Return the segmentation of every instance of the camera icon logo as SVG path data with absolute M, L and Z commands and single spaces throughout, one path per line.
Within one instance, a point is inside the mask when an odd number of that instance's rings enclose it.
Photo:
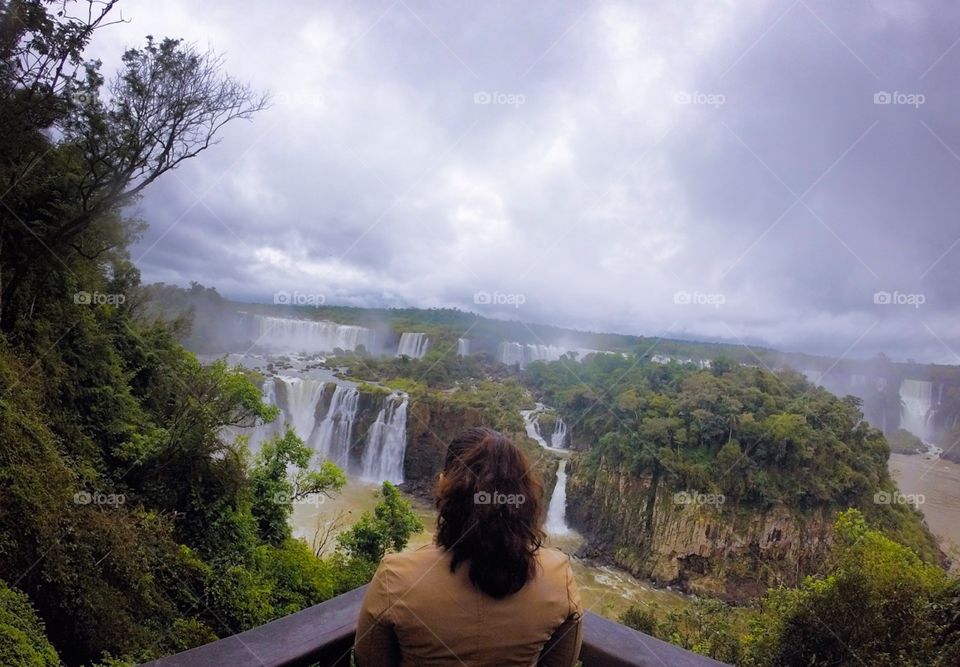
M 887 305 L 892 303 L 892 296 L 890 292 L 885 291 L 881 290 L 874 294 L 874 303 L 878 305 Z
M 490 293 L 486 291 L 479 291 L 474 294 L 474 303 L 481 305 L 488 305 L 492 303 L 492 297 Z
M 90 493 L 86 491 L 80 491 L 75 493 L 73 497 L 74 503 L 80 505 L 89 505 L 92 501 L 92 497 Z
M 876 105 L 888 105 L 892 103 L 892 96 L 889 92 L 883 91 L 879 91 L 874 94 L 873 98 Z
M 481 491 L 474 494 L 474 500 L 475 504 L 486 505 L 491 504 L 492 497 L 490 493 L 486 491 Z
M 290 293 L 286 291 L 279 291 L 274 294 L 273 300 L 274 304 L 286 305 L 290 304 L 291 300 Z
M 482 105 L 488 105 L 492 102 L 492 97 L 490 93 L 486 91 L 478 91 L 474 93 L 473 99 L 475 104 Z

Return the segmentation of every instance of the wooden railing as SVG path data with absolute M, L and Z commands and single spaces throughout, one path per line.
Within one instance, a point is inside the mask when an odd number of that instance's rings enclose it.
M 145 664 L 154 667 L 306 667 L 312 664 L 349 666 L 358 613 L 366 587 L 361 587 L 320 604 L 239 634 Z M 585 616 L 583 645 L 580 656 L 583 667 L 714 667 L 723 664 L 646 635 L 589 612 Z

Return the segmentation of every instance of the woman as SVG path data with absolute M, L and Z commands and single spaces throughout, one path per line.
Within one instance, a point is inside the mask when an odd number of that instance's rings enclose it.
M 355 654 L 358 667 L 464 665 L 572 667 L 578 657 L 582 636 L 582 607 L 567 555 L 542 547 L 542 488 L 523 453 L 502 434 L 487 428 L 472 428 L 451 442 L 437 489 L 437 543 L 412 552 L 386 555 L 367 590 L 358 621 Z

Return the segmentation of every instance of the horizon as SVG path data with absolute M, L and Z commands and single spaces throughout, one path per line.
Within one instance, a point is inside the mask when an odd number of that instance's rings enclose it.
M 951 119 L 958 96 L 950 75 L 960 55 L 951 26 L 960 25 L 960 8 L 944 1 L 922 6 L 883 1 L 866 7 L 820 2 L 697 3 L 684 9 L 606 2 L 584 9 L 574 2 L 550 7 L 421 7 L 415 3 L 361 2 L 318 7 L 298 2 L 279 14 L 259 5 L 125 2 L 125 23 L 105 28 L 89 47 L 111 74 L 123 48 L 140 44 L 145 34 L 178 36 L 223 54 L 231 75 L 273 95 L 273 107 L 225 130 L 223 142 L 150 188 L 135 210 L 150 226 L 130 254 L 149 282 L 216 284 L 231 298 L 263 300 L 279 290 L 300 291 L 358 306 L 481 307 L 482 313 L 558 322 L 561 326 L 746 343 L 836 357 L 877 355 L 955 365 L 960 359 L 960 296 L 949 286 L 960 265 L 960 234 L 952 221 L 960 196 L 954 185 L 960 165 L 960 130 Z M 505 303 L 477 304 L 479 292 L 504 294 Z
M 459 306 L 439 306 L 431 308 L 412 306 L 361 306 L 337 303 L 326 303 L 314 305 L 301 305 L 263 301 L 241 301 L 216 291 L 231 303 L 242 305 L 275 306 L 285 308 L 303 309 L 343 308 L 361 310 L 389 311 L 400 310 L 450 310 L 497 322 L 512 323 L 561 329 L 575 334 L 594 335 L 612 335 L 632 337 L 646 340 L 655 339 L 664 341 L 711 345 L 721 345 L 746 348 L 748 352 L 763 351 L 793 355 L 804 355 L 830 360 L 861 362 L 875 361 L 882 355 L 886 361 L 901 364 L 909 364 L 954 367 L 960 367 L 958 363 L 948 363 L 896 357 L 882 350 L 871 356 L 858 356 L 851 354 L 839 357 L 804 350 L 780 348 L 761 341 L 697 338 L 685 338 L 674 335 L 658 335 L 614 330 L 586 329 L 565 326 L 554 322 L 513 319 L 482 313 Z M 558 344 L 556 340 L 544 344 Z M 655 347 L 650 350 L 655 353 Z

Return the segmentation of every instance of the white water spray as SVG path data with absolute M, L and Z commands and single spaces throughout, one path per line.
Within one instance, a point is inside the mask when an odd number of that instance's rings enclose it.
M 403 332 L 400 337 L 397 354 L 396 356 L 405 356 L 417 359 L 422 358 L 427 352 L 429 341 L 425 333 L 419 332 Z
M 349 451 L 352 439 L 353 426 L 359 399 L 359 391 L 355 388 L 337 384 L 330 400 L 330 405 L 326 416 L 317 428 L 316 443 L 315 450 L 321 459 L 329 460 L 346 470 L 349 462 Z
M 366 480 L 376 482 L 389 481 L 396 484 L 403 483 L 403 467 L 407 436 L 406 431 L 408 400 L 407 394 L 393 393 L 384 398 L 384 404 L 375 421 L 371 426 L 366 439 L 361 465 L 361 477 Z
M 254 333 L 256 337 L 256 345 L 272 350 L 287 352 L 303 351 L 308 352 L 332 352 L 337 348 L 347 351 L 354 351 L 362 344 L 366 350 L 373 352 L 376 348 L 376 332 L 372 329 L 326 321 L 316 321 L 254 315 Z
M 548 534 L 555 536 L 565 535 L 571 532 L 566 522 L 566 496 L 567 474 L 566 469 L 567 459 L 560 459 L 556 474 L 556 483 L 549 503 L 545 527 Z

